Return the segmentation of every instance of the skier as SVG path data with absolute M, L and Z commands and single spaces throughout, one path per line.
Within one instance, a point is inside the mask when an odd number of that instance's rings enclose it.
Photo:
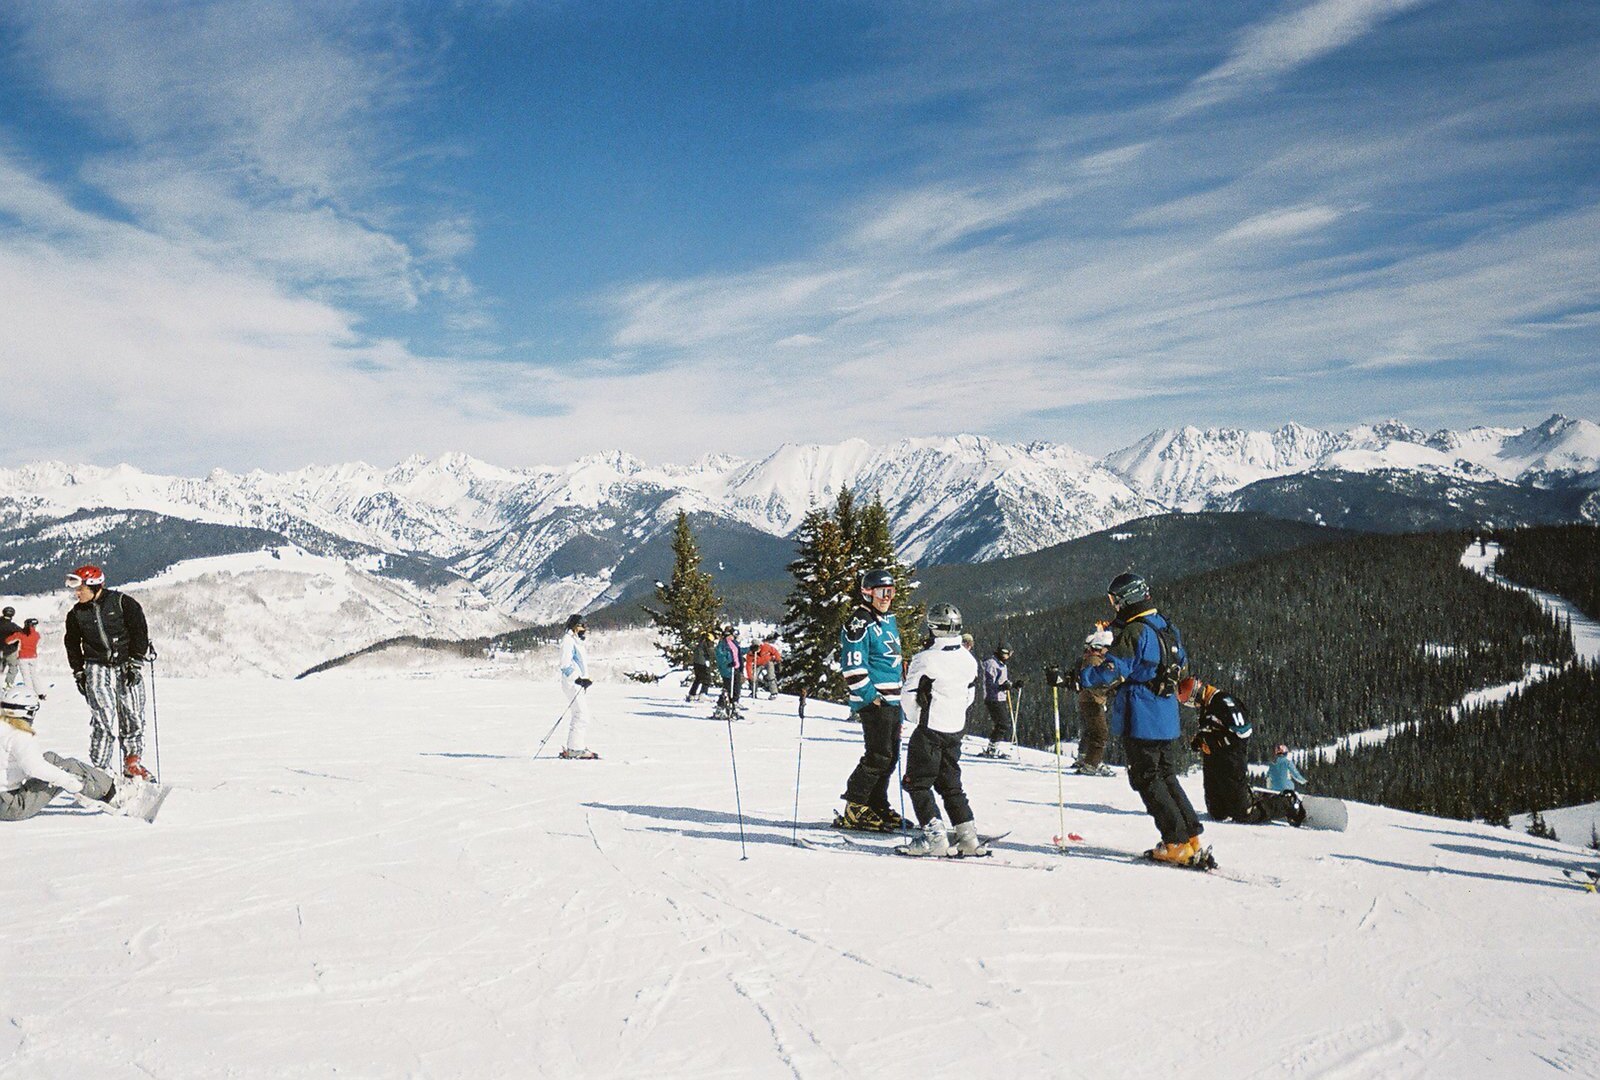
M 695 645 L 692 658 L 693 677 L 686 700 L 691 704 L 701 695 L 709 691 L 713 684 L 712 667 L 714 663 L 713 633 L 708 630 L 703 633 Z
M 586 735 L 588 720 L 586 693 L 592 684 L 587 668 L 587 655 L 584 643 L 587 630 L 585 621 L 580 614 L 573 614 L 566 620 L 565 631 L 559 645 L 559 678 L 566 698 L 569 715 L 569 728 L 565 747 L 558 756 L 567 760 L 596 760 L 600 755 L 587 748 Z
M 1071 769 L 1078 775 L 1101 777 L 1115 776 L 1115 771 L 1103 763 L 1103 759 L 1109 736 L 1105 707 L 1114 687 L 1106 686 L 1093 688 L 1083 687 L 1079 689 L 1077 700 L 1081 726 L 1079 751 Z M 1084 652 L 1080 661 L 1080 668 L 1097 666 L 1102 663 L 1114 639 L 1110 630 L 1102 625 L 1086 637 Z
M 87 699 L 91 713 L 91 762 L 99 769 L 109 769 L 113 742 L 121 742 L 123 775 L 152 782 L 155 778 L 142 763 L 145 693 L 142 664 L 151 654 L 147 623 L 141 606 L 131 597 L 105 587 L 105 575 L 99 567 L 85 563 L 66 576 L 66 584 L 78 601 L 67 615 L 64 645 L 79 692 Z
M 38 681 L 37 670 L 37 650 L 41 635 L 37 628 L 39 619 L 29 618 L 24 621 L 22 629 L 6 638 L 7 646 L 13 643 L 17 646 L 18 664 L 20 669 L 19 682 L 33 690 L 41 702 L 46 698 Z
M 1179 734 L 1177 684 L 1187 658 L 1179 632 L 1157 610 L 1144 578 L 1124 572 L 1109 583 L 1107 597 L 1116 615 L 1110 626 L 1115 641 L 1100 664 L 1081 668 L 1078 684 L 1089 688 L 1115 686 L 1109 709 L 1109 731 L 1122 737 L 1130 786 L 1137 791 L 1160 831 L 1161 843 L 1145 854 L 1161 862 L 1191 866 L 1202 856 L 1200 839 L 1203 829 L 1176 776 L 1170 746 Z
M 1274 759 L 1269 766 L 1268 787 L 1275 792 L 1292 792 L 1297 790 L 1297 785 L 1308 783 L 1307 779 L 1288 757 L 1288 749 L 1286 745 L 1280 744 L 1274 748 Z
M 109 803 L 119 794 L 114 778 L 104 770 L 39 748 L 32 728 L 39 702 L 30 687 L 18 686 L 0 693 L 0 821 L 20 821 L 36 815 L 62 791 Z
M 1201 754 L 1207 811 L 1214 820 L 1254 824 L 1269 823 L 1272 817 L 1253 792 L 1247 777 L 1247 745 L 1254 729 L 1243 706 L 1235 697 L 1192 677 L 1187 677 L 1179 683 L 1178 697 L 1180 704 L 1196 709 L 1200 715 L 1198 731 L 1190 742 L 1190 747 Z
M 719 674 L 723 681 L 723 689 L 718 699 L 717 711 L 731 714 L 738 712 L 742 685 L 742 658 L 735 634 L 735 628 L 730 624 L 722 627 L 722 637 L 715 649 L 715 657 Z
M 930 606 L 926 620 L 931 642 L 911 660 L 904 679 L 914 696 L 908 718 L 916 725 L 910 737 L 902 788 L 909 794 L 923 834 L 897 851 L 908 856 L 950 856 L 949 834 L 933 794 L 937 790 L 955 834 L 955 855 L 975 856 L 988 854 L 978 839 L 973 814 L 961 782 L 960 760 L 966 710 L 976 697 L 979 675 L 976 660 L 960 643 L 961 613 L 952 605 L 943 603 Z
M 1009 693 L 1017 684 L 1010 680 L 1008 666 L 1012 651 L 1003 641 L 996 648 L 992 656 L 986 659 L 982 666 L 984 702 L 991 726 L 989 745 L 979 754 L 985 757 L 1006 757 L 1005 744 L 1013 738 L 1009 709 Z
M 887 797 L 888 784 L 899 758 L 902 713 L 899 701 L 902 681 L 901 642 L 896 617 L 889 613 L 896 591 L 891 570 L 873 569 L 862 574 L 858 583 L 859 601 L 841 634 L 841 672 L 847 687 L 852 717 L 862 724 L 864 754 L 847 781 L 845 811 L 834 820 L 835 827 L 888 832 L 898 831 L 903 819 L 890 807 Z
M 0 662 L 4 668 L 4 686 L 8 688 L 16 684 L 19 669 L 20 651 L 19 646 L 12 638 L 23 630 L 13 621 L 17 610 L 9 605 L 0 610 Z

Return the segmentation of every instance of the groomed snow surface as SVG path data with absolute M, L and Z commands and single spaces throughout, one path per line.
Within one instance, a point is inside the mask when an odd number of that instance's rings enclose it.
M 1355 805 L 1347 834 L 1220 824 L 1206 830 L 1223 865 L 1248 881 L 1050 851 L 1058 820 L 1054 759 L 1029 751 L 1015 764 L 968 758 L 965 776 L 983 831 L 1014 829 L 993 861 L 953 864 L 791 847 L 798 726 L 792 698 L 757 704 L 751 723 L 734 725 L 749 859 L 742 860 L 726 726 L 683 703 L 678 685 L 597 684 L 591 740 L 602 762 L 530 758 L 561 706 L 553 681 L 335 672 L 300 682 L 172 678 L 159 684 L 162 767 L 178 788 L 155 825 L 87 813 L 61 799 L 38 819 L 3 826 L 0 1077 L 230 1077 L 1526 1077 L 1600 1074 L 1600 988 L 1592 974 L 1600 902 L 1561 874 L 1594 856 L 1505 830 Z M 800 813 L 820 837 L 861 744 L 839 708 L 814 706 L 805 733 Z M 1117 779 L 1066 778 L 1067 828 L 1093 843 L 1137 850 L 1156 837 L 1120 773 Z M 46 744 L 82 756 L 87 715 L 71 689 L 52 694 L 39 725 Z

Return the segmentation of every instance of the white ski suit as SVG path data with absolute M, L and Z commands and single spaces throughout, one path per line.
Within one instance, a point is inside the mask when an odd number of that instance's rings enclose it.
M 576 680 L 589 678 L 586 651 L 583 641 L 575 632 L 568 630 L 560 641 L 559 677 L 566 698 L 569 715 L 569 727 L 566 745 L 569 750 L 580 751 L 588 748 L 585 741 L 589 717 L 585 690 Z

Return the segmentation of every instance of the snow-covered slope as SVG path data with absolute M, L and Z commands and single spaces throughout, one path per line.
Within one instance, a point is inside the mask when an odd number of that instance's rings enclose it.
M 113 584 L 135 596 L 144 607 L 161 671 L 185 676 L 230 673 L 291 677 L 330 657 L 404 634 L 453 639 L 493 635 L 521 625 L 487 600 L 470 582 L 457 578 L 434 588 L 380 573 L 382 555 L 360 562 L 314 555 L 289 545 L 262 551 L 186 560 L 147 580 Z M 67 675 L 59 642 L 70 596 L 57 592 L 9 599 L 23 617 L 41 618 L 41 661 L 50 677 L 65 684 Z
M 681 704 L 677 686 L 596 685 L 592 731 L 599 763 L 529 759 L 562 706 L 550 681 L 384 678 L 335 673 L 294 684 L 178 679 L 161 685 L 162 767 L 178 787 L 154 825 L 90 814 L 66 804 L 4 830 L 5 979 L 0 979 L 0 1075 L 20 1077 L 182 1078 L 315 1076 L 765 1078 L 933 1077 L 1514 1077 L 1600 1073 L 1600 990 L 1591 974 L 1596 901 L 1560 873 L 1594 855 L 1498 829 L 1354 805 L 1346 834 L 1235 825 L 1207 827 L 1220 861 L 1245 882 L 1048 850 L 1058 825 L 1053 761 L 1032 751 L 1016 764 L 968 759 L 964 774 L 982 828 L 1013 831 L 990 863 L 953 864 L 791 847 L 798 729 L 791 700 L 757 704 L 753 723 L 733 727 L 741 801 L 735 799 L 728 728 Z M 799 803 L 808 828 L 828 816 L 861 744 L 839 709 L 808 709 Z M 1148 819 L 1123 781 L 1068 776 L 1066 827 L 1096 845 L 1134 849 L 1154 839 Z M 42 738 L 65 752 L 82 754 L 86 716 L 70 693 L 41 717 Z

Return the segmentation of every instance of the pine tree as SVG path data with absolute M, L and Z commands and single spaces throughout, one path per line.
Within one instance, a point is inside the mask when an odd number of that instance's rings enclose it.
M 673 668 L 691 665 L 696 644 L 715 629 L 717 616 L 722 603 L 710 574 L 701 569 L 702 558 L 686 513 L 678 511 L 673 538 L 674 567 L 668 583 L 658 583 L 655 592 L 657 607 L 645 609 L 659 632 L 657 645 Z
M 1591 838 L 1588 847 L 1592 850 L 1600 851 L 1600 830 L 1593 822 L 1591 825 Z
M 1551 840 L 1557 840 L 1558 838 L 1554 829 L 1547 824 L 1540 811 L 1534 810 L 1527 831 L 1530 836 Z
M 900 561 L 896 552 L 887 511 L 880 498 L 875 495 L 873 501 L 859 516 L 851 560 L 858 575 L 870 569 L 887 568 L 893 573 L 896 593 L 890 612 L 896 617 L 902 638 L 903 656 L 908 660 L 919 649 L 922 625 L 925 617 L 925 606 L 915 600 L 914 594 L 917 587 L 913 568 Z
M 851 514 L 848 492 L 842 492 L 833 512 L 814 506 L 804 517 L 797 534 L 797 558 L 787 567 L 794 581 L 786 602 L 784 637 L 789 649 L 782 668 L 783 689 L 832 701 L 844 701 L 846 691 L 838 669 L 839 638 L 854 596 L 854 577 L 851 564 L 849 537 L 838 526 L 839 509 Z

